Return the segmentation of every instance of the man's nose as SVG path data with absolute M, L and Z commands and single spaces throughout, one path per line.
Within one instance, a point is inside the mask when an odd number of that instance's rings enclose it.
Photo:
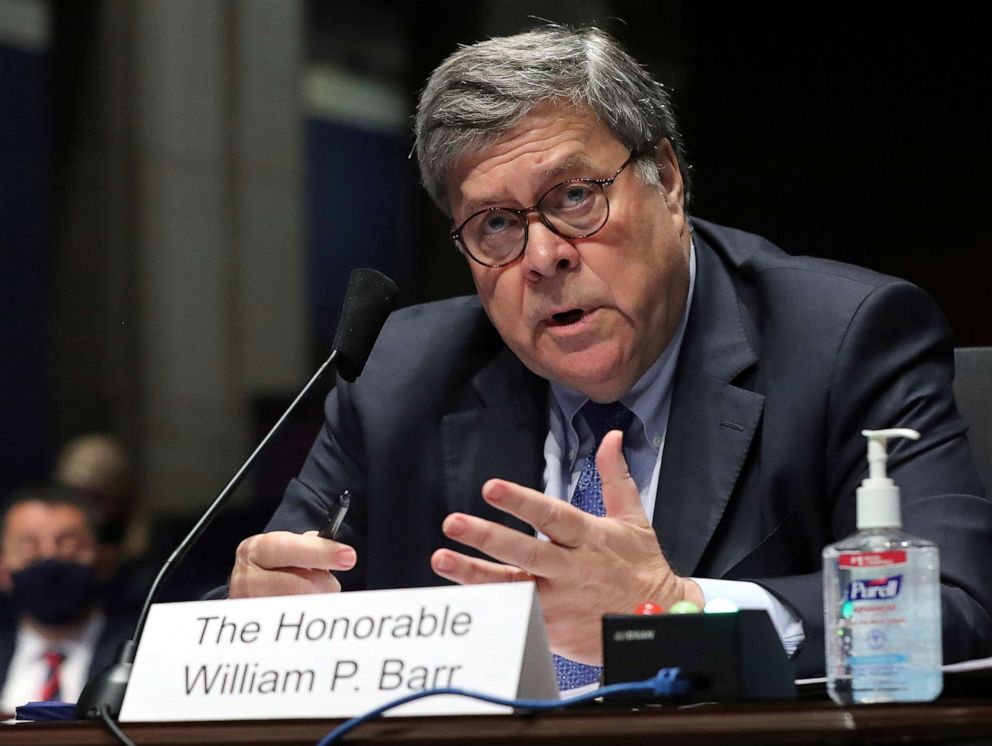
M 552 276 L 558 272 L 573 269 L 579 265 L 579 253 L 572 242 L 553 231 L 534 214 L 530 220 L 528 227 L 528 242 L 523 258 L 523 267 L 527 273 L 535 279 Z

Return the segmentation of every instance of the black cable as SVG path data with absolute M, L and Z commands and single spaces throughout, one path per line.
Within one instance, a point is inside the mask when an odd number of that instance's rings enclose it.
M 136 746 L 119 727 L 113 719 L 107 706 L 102 706 L 99 711 L 100 717 L 113 736 L 124 746 Z

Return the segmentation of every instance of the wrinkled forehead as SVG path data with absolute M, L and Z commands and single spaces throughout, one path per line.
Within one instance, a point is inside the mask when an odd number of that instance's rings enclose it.
M 578 176 L 587 176 L 604 166 L 598 162 L 605 159 L 611 161 L 626 150 L 621 142 L 596 116 L 592 111 L 582 107 L 564 107 L 553 104 L 544 104 L 534 109 L 510 128 L 471 148 L 464 148 L 451 161 L 446 173 L 446 198 L 449 215 L 456 217 L 497 202 L 512 202 L 514 195 L 509 193 L 519 187 L 524 195 L 547 184 Z M 525 201 L 530 198 L 515 195 Z

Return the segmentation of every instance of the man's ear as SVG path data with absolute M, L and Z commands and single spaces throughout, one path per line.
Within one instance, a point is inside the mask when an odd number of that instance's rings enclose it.
M 656 145 L 654 159 L 657 167 L 660 181 L 667 203 L 672 211 L 681 215 L 684 213 L 684 185 L 678 161 L 673 148 L 668 138 L 662 137 Z

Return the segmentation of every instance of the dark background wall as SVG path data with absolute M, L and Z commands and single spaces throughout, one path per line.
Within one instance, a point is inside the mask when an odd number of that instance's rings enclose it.
M 951 321 L 959 345 L 992 343 L 992 326 L 984 310 L 990 243 L 985 223 L 992 189 L 986 176 L 992 166 L 992 151 L 988 146 L 992 75 L 978 30 L 965 16 L 950 13 L 916 17 L 875 8 L 824 11 L 805 20 L 778 18 L 768 24 L 721 14 L 704 18 L 696 5 L 689 25 L 693 32 L 688 68 L 694 81 L 682 103 L 699 191 L 697 213 L 767 235 L 789 251 L 850 261 L 911 279 L 935 295 Z
M 49 98 L 44 94 L 52 83 L 49 56 L 39 49 L 0 45 L 0 495 L 43 469 L 50 444 L 50 320 L 47 313 L 51 300 L 52 130 L 52 112 Z

